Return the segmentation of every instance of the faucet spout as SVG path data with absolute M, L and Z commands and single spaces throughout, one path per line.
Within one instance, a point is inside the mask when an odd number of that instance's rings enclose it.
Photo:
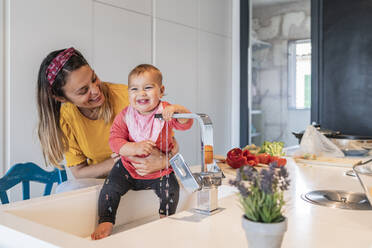
M 212 153 L 212 154 L 208 155 L 213 158 L 213 130 L 212 122 L 209 116 L 205 114 L 199 113 L 183 113 L 181 114 L 175 114 L 174 113 L 173 118 L 186 119 L 193 119 L 197 120 L 200 127 L 201 147 L 201 172 L 208 172 L 207 164 L 209 163 L 213 163 L 213 159 L 207 159 L 206 161 L 206 153 L 206 149 L 212 149 L 212 150 L 208 150 L 207 152 Z
M 211 119 L 208 115 L 199 113 L 178 113 L 173 114 L 172 118 L 183 119 L 193 119 L 197 120 L 200 127 L 201 153 L 201 166 L 200 173 L 192 173 L 183 158 L 179 153 L 169 160 L 178 177 L 186 188 L 190 191 L 194 192 L 195 190 L 199 190 L 198 197 L 198 211 L 209 214 L 216 212 L 218 208 L 218 192 L 217 188 L 221 185 L 222 179 L 224 176 L 222 172 L 213 159 L 213 128 Z M 161 114 L 155 114 L 155 118 L 163 119 Z

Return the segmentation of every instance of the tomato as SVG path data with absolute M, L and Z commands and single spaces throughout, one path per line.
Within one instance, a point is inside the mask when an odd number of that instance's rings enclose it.
M 277 161 L 278 165 L 276 166 L 280 167 L 286 165 L 287 161 L 285 158 L 279 158 Z
M 277 157 L 278 156 L 273 156 L 270 163 L 276 162 L 277 163 L 277 167 L 280 167 L 286 165 L 287 161 L 285 158 Z
M 248 163 L 249 166 L 253 167 L 257 165 L 258 163 L 254 160 L 249 160 Z
M 242 156 L 243 155 L 245 157 L 249 156 L 251 154 L 249 150 L 243 150 Z
M 270 158 L 270 162 L 268 163 L 271 163 L 277 161 L 278 161 L 279 157 L 277 156 L 271 156 Z
M 263 153 L 258 155 L 259 163 L 265 164 L 269 164 L 270 162 L 271 157 L 270 155 L 266 153 Z

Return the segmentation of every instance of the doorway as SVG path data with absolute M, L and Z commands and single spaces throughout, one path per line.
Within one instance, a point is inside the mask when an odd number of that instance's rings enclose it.
M 263 141 L 283 141 L 286 146 L 298 145 L 298 141 L 291 133 L 303 131 L 310 123 L 311 111 L 311 44 L 310 40 L 311 34 L 311 0 L 253 0 L 251 9 L 252 15 L 250 28 L 251 56 L 250 108 L 250 142 L 260 146 Z

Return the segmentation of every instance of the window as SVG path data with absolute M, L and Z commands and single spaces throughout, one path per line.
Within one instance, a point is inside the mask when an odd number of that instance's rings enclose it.
M 288 47 L 289 51 L 288 64 L 288 107 L 291 109 L 310 109 L 311 105 L 311 40 L 297 40 L 295 41 L 290 41 Z

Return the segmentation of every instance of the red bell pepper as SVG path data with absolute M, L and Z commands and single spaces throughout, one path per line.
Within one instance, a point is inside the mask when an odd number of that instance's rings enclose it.
M 243 154 L 242 150 L 239 148 L 233 148 L 235 149 L 231 149 L 227 154 L 226 162 L 227 162 L 229 166 L 236 169 L 247 164 L 247 159 Z
M 227 154 L 227 158 L 226 160 L 229 165 L 233 168 L 239 168 L 244 165 L 255 166 L 259 163 L 259 161 L 258 157 L 253 154 L 252 154 L 247 150 L 242 151 L 240 148 L 233 148 L 235 149 L 231 149 Z

